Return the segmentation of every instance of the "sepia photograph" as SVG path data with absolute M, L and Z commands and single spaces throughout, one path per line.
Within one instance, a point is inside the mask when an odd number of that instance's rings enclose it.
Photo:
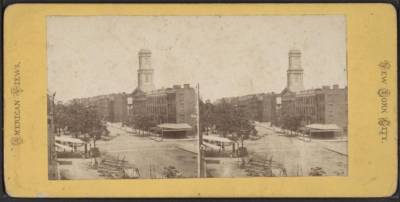
M 348 119 L 346 25 L 346 17 L 342 15 L 254 16 L 48 16 L 46 20 L 47 78 L 48 180 L 207 178 L 348 176 Z

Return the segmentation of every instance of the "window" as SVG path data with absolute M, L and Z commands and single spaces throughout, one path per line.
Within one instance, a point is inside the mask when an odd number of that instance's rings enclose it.
M 149 75 L 146 74 L 145 77 L 145 82 L 149 82 Z

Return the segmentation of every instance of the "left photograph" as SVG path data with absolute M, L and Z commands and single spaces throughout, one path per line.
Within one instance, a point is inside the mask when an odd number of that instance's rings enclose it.
M 168 87 L 157 86 L 155 82 L 157 69 L 152 66 L 152 51 L 144 48 L 138 48 L 134 51 L 124 52 L 124 45 L 119 42 L 120 38 L 116 37 L 109 38 L 99 44 L 95 40 L 101 40 L 104 29 L 95 27 L 100 23 L 91 23 L 91 18 L 83 18 L 83 23 L 78 19 L 70 18 L 48 17 L 48 24 L 48 91 L 48 179 L 53 180 L 107 179 L 151 179 L 174 178 L 193 178 L 198 176 L 197 159 L 197 118 L 198 97 L 196 84 L 181 83 L 177 81 Z M 96 33 L 86 28 L 84 33 L 77 32 L 74 22 L 81 27 L 86 24 L 95 29 L 100 29 L 101 33 Z M 65 25 L 73 30 L 68 38 L 60 27 Z M 78 42 L 92 35 L 88 47 Z M 145 44 L 132 44 L 132 49 Z M 101 60 L 102 55 L 109 55 Z M 114 50 L 116 44 L 121 45 Z M 137 41 L 147 42 L 138 38 Z
M 194 87 L 188 84 L 176 84 L 171 88 L 156 88 L 153 79 L 154 70 L 151 64 L 151 51 L 146 49 L 140 49 L 136 56 L 139 62 L 137 68 L 137 80 L 137 86 L 132 93 L 118 92 L 72 99 L 64 101 L 58 99 L 56 91 L 48 90 L 49 171 L 49 179 L 59 179 L 63 180 L 76 179 L 123 179 L 152 178 L 192 178 L 197 176 L 196 149 L 196 111 L 198 104 L 196 100 L 197 95 Z M 82 86 L 78 88 L 89 88 L 94 86 Z M 92 69 L 94 75 L 97 69 Z

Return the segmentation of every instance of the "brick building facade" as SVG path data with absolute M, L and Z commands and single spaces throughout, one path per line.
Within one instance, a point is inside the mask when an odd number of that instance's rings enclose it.
M 106 121 L 113 122 L 122 122 L 127 119 L 127 98 L 126 100 L 127 95 L 124 93 L 117 93 L 115 94 L 111 94 L 95 96 L 94 97 L 82 98 L 72 100 L 72 102 L 75 102 L 81 104 L 85 106 L 94 106 L 97 114 L 101 119 Z
M 124 122 L 127 118 L 127 96 L 125 93 L 121 93 L 119 94 L 115 94 L 110 96 L 109 107 L 109 121 L 112 122 Z
M 196 109 L 196 96 L 195 89 L 188 84 L 184 84 L 183 88 L 179 85 L 174 85 L 173 88 L 160 89 L 151 91 L 147 93 L 145 93 L 139 89 L 137 89 L 127 98 L 128 102 L 128 119 L 133 119 L 137 115 L 148 115 L 153 117 L 159 123 L 187 123 L 195 127 L 195 119 L 193 115 Z
M 289 92 L 285 92 L 282 98 L 282 116 L 300 116 L 302 119 L 302 125 L 315 124 L 313 123 L 328 124 L 335 124 L 345 130 L 346 132 L 347 128 L 347 87 L 341 88 L 337 85 L 333 85 L 333 87 L 325 86 L 321 88 L 306 90 L 295 93 Z
M 275 125 L 278 120 L 277 119 L 277 114 L 278 106 L 277 99 L 278 95 L 272 92 L 273 93 L 264 94 L 262 98 L 262 106 L 261 110 L 262 112 L 261 117 L 262 117 L 260 121 L 265 122 L 269 122 Z
M 276 122 L 276 113 L 277 108 L 276 101 L 277 94 L 273 93 L 262 93 L 258 94 L 253 94 L 241 96 L 234 97 L 230 97 L 222 98 L 216 101 L 215 104 L 221 103 L 223 101 L 231 104 L 236 107 L 242 109 L 246 116 L 251 120 L 262 122 L 269 122 L 273 123 Z

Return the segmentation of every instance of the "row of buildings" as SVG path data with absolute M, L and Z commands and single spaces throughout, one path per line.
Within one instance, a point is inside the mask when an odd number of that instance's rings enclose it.
M 74 99 L 73 102 L 77 102 L 86 105 L 92 105 L 96 106 L 97 113 L 105 120 L 112 122 L 129 122 L 134 120 L 136 115 L 148 115 L 154 118 L 159 123 L 186 123 L 194 127 L 196 122 L 194 115 L 196 110 L 196 96 L 195 89 L 188 84 L 178 85 L 174 85 L 169 88 L 164 88 L 156 89 L 153 81 L 154 71 L 151 64 L 151 52 L 148 50 L 140 50 L 138 55 L 139 57 L 139 68 L 137 72 L 138 82 L 137 88 L 131 93 L 122 93 L 103 95 L 88 98 Z
M 341 88 L 337 85 L 333 85 L 332 87 L 328 86 L 322 86 L 321 88 L 305 90 L 295 93 L 291 92 L 287 92 L 281 96 L 281 113 L 280 111 L 281 118 L 286 116 L 287 117 L 293 115 L 301 116 L 303 123 L 303 125 L 308 124 L 320 123 L 321 124 L 335 124 L 340 127 L 345 131 L 347 130 L 347 87 Z
M 97 114 L 104 120 L 112 122 L 122 122 L 127 119 L 127 94 L 125 93 L 114 93 L 116 94 L 111 94 L 95 96 L 94 97 L 82 98 L 73 99 L 70 103 L 78 103 L 86 106 L 90 105 L 95 107 Z
M 303 78 L 303 69 L 301 65 L 301 52 L 298 50 L 290 50 L 288 56 L 287 85 L 280 93 L 263 93 L 234 97 L 221 98 L 213 103 L 227 102 L 243 109 L 250 119 L 262 122 L 270 122 L 275 125 L 282 125 L 285 118 L 291 116 L 298 116 L 302 118 L 302 124 L 335 124 L 346 131 L 347 127 L 347 87 L 340 88 L 338 85 L 328 86 L 323 86 L 313 89 L 304 89 Z M 139 60 L 139 67 L 137 73 L 138 81 L 137 88 L 131 93 L 123 93 L 104 95 L 88 98 L 78 99 L 74 100 L 83 104 L 90 104 L 95 105 L 99 115 L 105 120 L 113 122 L 126 122 L 132 120 L 137 115 L 150 115 L 159 123 L 185 123 L 195 126 L 196 96 L 195 89 L 188 84 L 180 85 L 175 85 L 169 88 L 156 89 L 153 82 L 154 74 L 154 70 L 151 64 L 151 51 L 147 50 L 140 50 L 138 54 Z
M 164 88 L 150 91 L 146 93 L 138 88 L 131 94 L 127 98 L 127 105 L 128 119 L 134 118 L 136 114 L 137 115 L 141 115 L 146 114 L 151 116 L 159 123 L 186 123 L 194 127 L 196 121 L 194 116 L 196 109 L 196 96 L 194 88 L 187 84 L 182 85 L 175 85 L 171 88 Z
M 341 88 L 337 85 L 331 86 L 323 86 L 320 88 L 305 90 L 297 92 L 283 92 L 283 94 L 271 93 L 267 93 L 253 94 L 242 96 L 223 98 L 217 100 L 214 104 L 226 102 L 242 109 L 247 114 L 249 119 L 261 122 L 269 122 L 275 125 L 282 125 L 284 117 L 293 116 L 300 116 L 302 119 L 303 125 L 316 123 L 325 124 L 335 124 L 345 130 L 347 129 L 347 87 Z
M 232 104 L 234 106 L 242 109 L 248 117 L 249 119 L 261 122 L 274 122 L 277 115 L 276 111 L 278 94 L 271 92 L 273 93 L 267 93 L 251 94 L 242 96 L 222 98 L 215 101 L 214 104 L 219 104 L 223 102 Z
M 235 97 L 221 98 L 214 103 L 227 102 L 243 109 L 251 120 L 263 122 L 270 122 L 275 125 L 283 125 L 284 118 L 296 116 L 301 117 L 302 121 L 302 125 L 313 124 L 335 124 L 346 132 L 347 130 L 347 87 L 340 88 L 338 85 L 328 86 L 323 86 L 313 89 L 304 89 L 303 80 L 303 70 L 301 66 L 301 52 L 297 50 L 291 50 L 289 53 L 289 67 L 287 71 L 287 86 L 279 93 L 261 93 Z

